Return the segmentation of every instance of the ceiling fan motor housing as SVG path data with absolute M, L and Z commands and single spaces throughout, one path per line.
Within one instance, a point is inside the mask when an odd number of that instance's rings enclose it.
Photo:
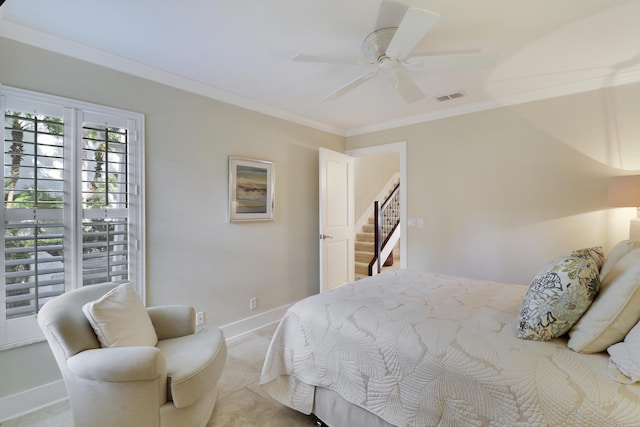
M 377 62 L 382 62 L 386 59 L 389 59 L 386 54 L 387 49 L 396 32 L 397 27 L 388 27 L 386 28 L 378 29 L 367 36 L 363 42 L 362 49 L 366 56 Z
M 439 14 L 423 9 L 410 7 L 407 10 L 398 27 L 386 27 L 375 30 L 366 37 L 362 44 L 362 50 L 367 59 L 362 58 L 344 58 L 309 56 L 295 56 L 296 60 L 305 60 L 315 62 L 335 62 L 369 66 L 377 65 L 375 70 L 365 69 L 365 73 L 326 96 L 323 100 L 334 99 L 354 89 L 374 77 L 381 71 L 389 74 L 396 92 L 409 104 L 423 99 L 425 95 L 409 74 L 407 67 L 411 60 L 411 68 L 414 69 L 425 64 L 419 61 L 421 57 L 408 57 L 413 50 L 439 18 Z M 434 55 L 429 55 L 428 59 L 433 63 Z

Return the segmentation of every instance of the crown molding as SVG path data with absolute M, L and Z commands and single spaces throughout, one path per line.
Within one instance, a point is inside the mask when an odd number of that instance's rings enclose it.
M 189 92 L 193 93 L 263 114 L 340 136 L 345 136 L 346 132 L 344 129 L 333 127 L 235 94 L 174 74 L 166 72 L 120 56 L 38 31 L 3 19 L 2 12 L 0 12 L 0 36 L 5 38 L 108 68 Z
M 344 137 L 348 137 L 392 129 L 477 112 L 524 103 L 638 82 L 640 81 L 640 71 L 627 72 L 601 78 L 577 82 L 548 89 L 522 93 L 514 96 L 504 97 L 497 97 L 493 100 L 476 102 L 447 108 L 432 112 L 356 128 L 345 129 L 332 126 L 291 113 L 184 77 L 163 71 L 120 56 L 47 34 L 3 19 L 2 11 L 0 9 L 0 36 L 16 41 L 115 70 L 243 108 L 304 126 Z
M 347 130 L 346 135 L 348 137 L 392 129 L 466 114 L 542 100 L 601 89 L 609 87 L 613 87 L 640 82 L 640 71 L 631 71 L 601 78 L 582 81 L 536 91 L 532 91 L 506 97 L 498 97 L 491 101 L 485 101 L 466 104 L 397 120 Z

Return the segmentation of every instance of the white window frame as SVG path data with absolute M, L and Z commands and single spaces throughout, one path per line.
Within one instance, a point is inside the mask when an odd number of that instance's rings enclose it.
M 128 205 L 129 261 L 129 281 L 134 284 L 142 300 L 145 301 L 145 202 L 144 179 L 145 175 L 144 154 L 144 115 L 138 113 L 0 85 L 0 106 L 3 118 L 3 146 L 4 144 L 4 116 L 7 105 L 15 102 L 52 105 L 64 111 L 64 160 L 66 165 L 64 170 L 65 194 L 72 194 L 65 199 L 64 216 L 65 231 L 64 245 L 65 293 L 82 286 L 82 225 L 83 213 L 81 192 L 82 146 L 82 128 L 85 117 L 93 123 L 103 123 L 112 126 L 125 127 L 130 130 L 128 144 L 128 169 L 130 201 Z M 36 321 L 36 314 L 13 319 L 6 319 L 6 308 L 5 269 L 2 265 L 0 300 L 0 350 L 30 344 L 44 339 Z M 3 201 L 2 210 L 3 237 L 5 220 Z M 4 237 L 0 241 L 0 248 L 4 257 Z M 4 184 L 0 191 L 4 202 Z

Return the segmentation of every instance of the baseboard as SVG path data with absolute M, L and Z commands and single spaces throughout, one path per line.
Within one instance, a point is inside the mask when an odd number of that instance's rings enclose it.
M 33 388 L 25 391 L 1 398 L 0 399 L 0 424 L 6 421 L 57 403 L 68 398 L 63 379 L 56 381 Z
M 29 413 L 54 404 L 68 398 L 63 380 L 59 380 L 54 382 L 46 384 L 21 392 L 0 399 L 0 424 L 6 421 Z M 232 339 L 280 321 L 291 304 L 289 304 L 234 322 L 219 327 L 224 333 L 226 339 Z
M 288 304 L 244 319 L 224 325 L 220 326 L 227 340 L 243 335 L 272 324 L 279 322 L 283 317 L 287 310 L 292 304 Z

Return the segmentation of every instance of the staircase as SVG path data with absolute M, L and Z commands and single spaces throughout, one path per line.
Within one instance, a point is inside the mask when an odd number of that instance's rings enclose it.
M 375 217 L 370 215 L 363 225 L 362 217 L 358 224 L 362 224 L 360 232 L 357 232 L 355 238 L 355 280 L 370 276 L 370 266 L 376 255 L 375 242 Z M 387 251 L 384 256 L 389 258 L 382 262 L 384 266 L 389 266 L 394 264 L 394 255 L 393 248 L 396 247 L 399 237 L 399 227 L 394 234 L 393 238 Z M 392 183 L 391 190 L 378 195 L 383 200 L 388 200 L 394 193 L 395 188 L 400 184 L 395 179 L 389 182 Z M 377 270 L 371 273 L 373 275 L 377 274 Z M 398 255 L 399 251 L 395 249 L 395 254 Z M 375 206 L 373 209 L 375 215 Z
M 368 223 L 363 225 L 361 232 L 356 233 L 355 246 L 355 278 L 358 279 L 370 276 L 368 274 L 369 264 L 374 256 L 374 218 L 369 216 Z

